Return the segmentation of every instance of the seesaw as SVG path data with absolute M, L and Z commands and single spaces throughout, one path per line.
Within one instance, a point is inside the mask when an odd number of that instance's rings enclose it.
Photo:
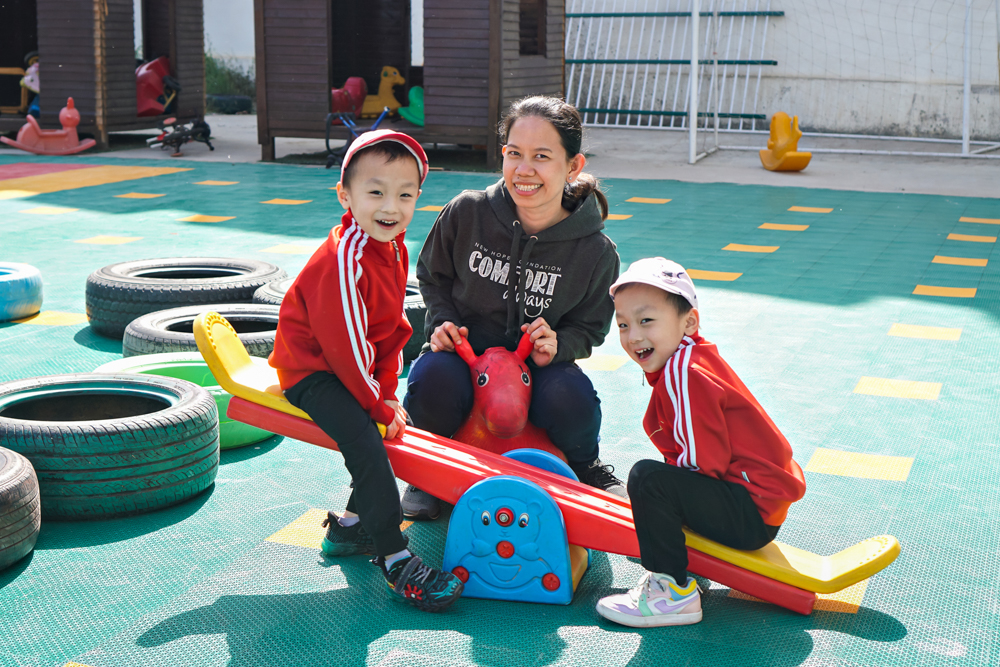
M 396 476 L 454 505 L 474 483 L 498 475 L 514 475 L 536 483 L 552 496 L 564 516 L 569 544 L 629 556 L 640 556 L 629 501 L 538 468 L 411 427 L 403 437 L 384 442 Z M 874 537 L 826 558 L 776 541 L 755 552 L 738 551 L 686 531 L 690 571 L 736 590 L 802 614 L 810 614 L 818 593 L 833 593 L 859 582 L 886 568 L 899 555 L 900 545 L 893 536 Z M 318 446 L 336 450 L 336 444 L 300 410 L 283 398 L 274 369 L 253 364 L 232 326 L 216 312 L 205 312 L 195 320 L 194 331 L 198 347 L 220 386 L 233 395 L 227 414 L 233 419 Z

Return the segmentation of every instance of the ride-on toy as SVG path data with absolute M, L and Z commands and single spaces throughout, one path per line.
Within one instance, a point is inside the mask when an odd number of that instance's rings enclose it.
M 640 555 L 629 501 L 539 468 L 410 427 L 402 437 L 384 442 L 395 475 L 444 501 L 455 504 L 474 483 L 500 475 L 511 475 L 536 483 L 550 495 L 563 514 L 568 544 L 629 556 Z M 736 551 L 686 530 L 689 571 L 749 595 L 806 615 L 811 613 L 817 593 L 834 593 L 870 577 L 893 562 L 901 550 L 896 538 L 886 535 L 870 538 L 827 558 L 775 541 L 756 551 Z M 215 312 L 200 314 L 193 327 L 199 349 L 219 384 L 233 395 L 227 415 L 239 421 L 329 449 L 338 447 L 304 412 L 292 406 L 282 394 L 275 369 L 254 364 L 230 324 Z
M 201 118 L 193 119 L 185 123 L 178 122 L 176 118 L 171 117 L 163 120 L 161 124 L 161 135 L 146 140 L 150 148 L 158 148 L 165 149 L 169 147 L 174 147 L 173 157 L 179 157 L 183 155 L 180 149 L 186 143 L 193 141 L 204 142 L 212 152 L 214 148 L 210 141 L 211 127 Z
M 759 151 L 761 162 L 766 169 L 773 171 L 801 171 L 808 165 L 811 159 L 811 152 L 797 152 L 797 144 L 802 135 L 798 122 L 798 117 L 790 118 L 786 113 L 778 111 L 771 118 L 769 140 L 766 148 Z
M 79 140 L 76 128 L 80 121 L 80 113 L 75 107 L 74 101 L 71 96 L 67 101 L 67 105 L 60 111 L 59 118 L 62 125 L 62 130 L 42 130 L 34 116 L 30 115 L 26 117 L 27 122 L 20 129 L 15 140 L 0 136 L 0 141 L 19 149 L 41 155 L 67 155 L 81 152 L 96 145 L 95 139 Z

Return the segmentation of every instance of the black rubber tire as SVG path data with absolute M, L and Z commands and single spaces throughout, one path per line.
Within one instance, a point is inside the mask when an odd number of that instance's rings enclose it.
M 43 284 L 41 275 L 38 269 L 31 265 L 19 263 L 0 262 L 0 322 L 22 319 L 36 314 L 40 311 L 43 299 Z
M 86 285 L 86 313 L 94 331 L 104 336 L 121 339 L 128 324 L 141 315 L 186 305 L 229 303 L 251 303 L 255 291 L 262 286 L 287 276 L 285 272 L 275 265 L 257 260 L 218 258 L 165 258 L 132 261 L 109 265 L 94 272 L 88 277 Z M 147 274 L 158 274 L 164 277 L 151 277 Z
M 198 352 L 193 332 L 193 321 L 203 312 L 214 311 L 226 318 L 236 329 L 242 342 L 251 356 L 267 358 L 273 349 L 280 307 L 274 305 L 254 304 L 210 304 L 176 308 L 143 315 L 129 324 L 124 334 L 122 352 L 124 357 L 171 352 Z
M 33 378 L 0 384 L 0 443 L 29 459 L 37 474 L 42 516 L 48 520 L 105 519 L 139 514 L 179 504 L 212 486 L 219 467 L 219 420 L 215 401 L 207 390 L 187 381 L 152 375 L 118 375 L 82 373 Z
M 285 278 L 260 287 L 253 295 L 253 303 L 260 304 L 276 305 L 280 306 L 285 295 L 294 281 L 294 278 Z
M 29 461 L 23 456 L 11 450 L 0 447 L 0 571 L 12 565 L 29 554 L 34 548 L 41 525 L 41 515 L 38 479 Z
M 407 289 L 404 301 L 404 311 L 410 324 L 413 329 L 413 333 L 404 348 L 403 353 L 404 363 L 408 363 L 418 357 L 425 342 L 425 328 L 426 308 L 416 280 L 407 282 Z

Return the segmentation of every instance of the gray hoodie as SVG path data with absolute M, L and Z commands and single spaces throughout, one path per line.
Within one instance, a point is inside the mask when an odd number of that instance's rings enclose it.
M 579 202 L 575 210 L 563 221 L 530 237 L 523 232 L 512 201 L 502 180 L 483 191 L 463 191 L 442 210 L 419 254 L 416 273 L 427 309 L 425 336 L 428 341 L 435 328 L 447 321 L 469 328 L 469 341 L 477 355 L 489 347 L 501 346 L 514 350 L 521 335 L 520 326 L 542 316 L 557 333 L 558 349 L 553 362 L 568 361 L 589 357 L 593 347 L 601 344 L 609 331 L 615 308 L 607 290 L 619 275 L 620 261 L 614 244 L 601 230 L 605 227 L 593 194 Z

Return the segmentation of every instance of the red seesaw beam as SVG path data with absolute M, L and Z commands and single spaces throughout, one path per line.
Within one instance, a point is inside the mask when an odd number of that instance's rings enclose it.
M 516 475 L 537 483 L 550 494 L 562 510 L 570 543 L 602 551 L 636 557 L 640 555 L 629 501 L 538 468 L 409 426 L 403 437 L 384 441 L 394 471 L 400 478 L 447 502 L 455 504 L 464 492 L 476 482 L 497 475 Z M 802 614 L 810 614 L 816 599 L 815 594 L 754 573 L 688 547 L 689 571 L 744 593 Z M 243 423 L 336 451 L 338 446 L 314 422 L 256 404 L 234 396 L 229 403 L 228 416 Z

